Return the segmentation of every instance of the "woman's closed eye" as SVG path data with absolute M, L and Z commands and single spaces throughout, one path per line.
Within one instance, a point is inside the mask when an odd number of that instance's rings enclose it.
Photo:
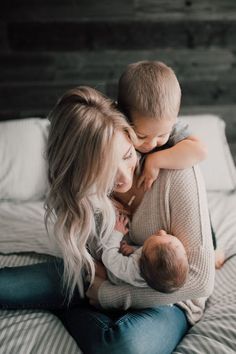
M 133 151 L 132 147 L 134 146 L 130 145 L 128 150 L 127 151 L 123 156 L 123 160 L 127 160 L 133 157 Z
M 129 154 L 124 156 L 123 159 L 123 160 L 127 160 L 133 157 L 133 151 L 130 151 Z

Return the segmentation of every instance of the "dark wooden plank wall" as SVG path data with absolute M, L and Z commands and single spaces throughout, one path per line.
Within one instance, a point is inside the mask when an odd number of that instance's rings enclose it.
M 8 119 L 33 116 L 46 116 L 56 99 L 67 89 L 80 84 L 91 85 L 115 98 L 117 90 L 117 80 L 126 65 L 131 62 L 144 59 L 157 59 L 165 62 L 173 67 L 180 81 L 183 92 L 182 113 L 219 113 L 227 123 L 227 133 L 233 153 L 236 157 L 236 0 L 230 0 L 118 0 L 9 0 L 1 5 L 0 22 L 0 119 Z

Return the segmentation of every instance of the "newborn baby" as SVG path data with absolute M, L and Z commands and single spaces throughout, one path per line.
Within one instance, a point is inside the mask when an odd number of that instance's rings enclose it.
M 160 230 L 146 239 L 142 247 L 132 246 L 122 239 L 128 231 L 127 227 L 128 221 L 128 217 L 118 214 L 116 222 L 115 229 L 107 243 L 106 247 L 103 251 L 102 260 L 107 270 L 108 277 L 112 283 L 117 284 L 122 281 L 138 287 L 145 287 L 149 286 L 158 291 L 166 293 L 170 293 L 183 286 L 187 278 L 189 269 L 188 260 L 183 244 L 175 236 L 168 234 L 164 230 Z

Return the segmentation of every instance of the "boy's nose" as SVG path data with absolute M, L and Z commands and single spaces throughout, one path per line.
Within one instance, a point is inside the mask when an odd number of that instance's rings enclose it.
M 148 145 L 148 147 L 152 149 L 156 147 L 157 145 L 157 139 L 156 138 L 151 140 L 150 140 L 147 145 Z

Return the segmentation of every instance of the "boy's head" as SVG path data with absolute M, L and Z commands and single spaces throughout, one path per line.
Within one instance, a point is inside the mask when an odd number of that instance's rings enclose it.
M 156 234 L 149 237 L 145 242 L 142 249 L 142 254 L 140 260 L 140 268 L 141 274 L 149 286 L 163 293 L 170 293 L 177 290 L 178 288 L 182 287 L 186 280 L 189 270 L 188 259 L 184 248 L 181 242 L 174 236 L 167 234 L 165 231 L 161 230 Z
M 119 81 L 118 96 L 118 104 L 119 108 L 127 117 L 130 123 L 134 128 L 139 139 L 140 143 L 137 148 L 140 152 L 145 153 L 149 152 L 156 147 L 164 145 L 168 141 L 170 133 L 177 118 L 179 110 L 181 97 L 181 91 L 179 83 L 173 70 L 162 62 L 154 61 L 141 61 L 127 66 Z

